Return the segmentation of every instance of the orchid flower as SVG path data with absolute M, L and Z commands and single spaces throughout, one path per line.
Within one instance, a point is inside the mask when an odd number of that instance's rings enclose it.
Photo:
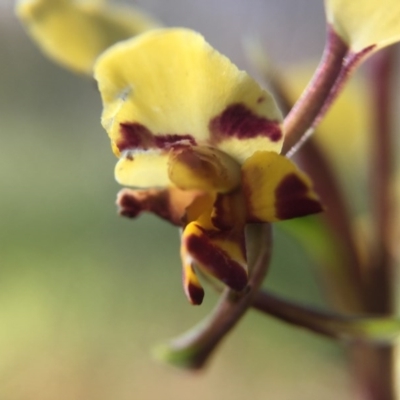
M 212 48 L 200 34 L 187 29 L 163 29 L 150 32 L 113 46 L 100 57 L 95 66 L 95 74 L 102 97 L 104 108 L 102 122 L 110 137 L 115 154 L 119 157 L 115 172 L 117 182 L 137 189 L 121 191 L 118 200 L 121 214 L 134 218 L 143 211 L 150 211 L 183 228 L 181 242 L 181 251 L 185 293 L 192 304 L 200 304 L 203 298 L 203 290 L 196 273 L 196 267 L 237 291 L 243 290 L 247 282 L 247 267 L 244 228 L 247 223 L 272 222 L 301 216 L 321 211 L 321 206 L 309 180 L 293 163 L 279 153 L 282 146 L 281 115 L 272 97 L 244 72 L 240 71 L 225 57 Z
M 204 323 L 162 350 L 162 358 L 177 364 L 200 368 L 220 341 L 250 306 L 289 322 L 337 339 L 352 338 L 371 341 L 386 338 L 386 344 L 399 333 L 400 320 L 386 316 L 393 313 L 393 231 L 393 207 L 391 199 L 392 167 L 390 114 L 388 110 L 390 78 L 380 79 L 389 68 L 376 68 L 373 82 L 375 93 L 374 150 L 373 207 L 371 229 L 375 237 L 362 253 L 357 246 L 351 216 L 329 161 L 318 149 L 318 142 L 330 156 L 338 149 L 342 157 L 355 144 L 360 148 L 371 117 L 361 101 L 356 100 L 363 113 L 359 124 L 347 120 L 328 138 L 322 138 L 303 153 L 312 156 L 303 164 L 309 175 L 300 171 L 290 159 L 319 124 L 355 68 L 376 52 L 400 40 L 400 2 L 396 0 L 325 0 L 327 39 L 321 62 L 308 86 L 296 102 L 291 98 L 290 79 L 286 83 L 286 118 L 282 117 L 273 97 L 245 72 L 241 71 L 224 56 L 210 46 L 200 34 L 188 29 L 178 28 L 150 30 L 159 24 L 142 13 L 108 5 L 102 1 L 30 0 L 19 3 L 18 12 L 28 31 L 47 55 L 67 68 L 90 75 L 94 72 L 103 102 L 102 124 L 110 138 L 113 151 L 118 158 L 115 170 L 116 180 L 125 187 L 118 195 L 117 204 L 121 215 L 134 218 L 144 212 L 151 212 L 178 227 L 181 233 L 180 251 L 185 295 L 192 304 L 201 304 L 204 296 L 202 278 L 225 285 L 226 289 L 216 310 Z M 328 209 L 318 226 L 294 228 L 318 257 L 334 267 L 325 274 L 333 290 L 332 303 L 346 312 L 364 314 L 351 317 L 311 310 L 259 290 L 267 265 L 257 271 L 248 258 L 250 245 L 257 241 L 246 236 L 245 229 L 252 224 L 262 224 L 269 230 L 269 223 L 303 216 L 323 211 L 318 192 Z M 361 367 L 363 388 L 374 382 L 374 398 L 395 398 L 385 395 L 387 388 L 394 388 L 390 372 L 384 385 L 381 372 L 391 369 L 389 354 L 372 347 L 371 358 L 374 368 L 366 372 Z M 267 250 L 261 264 L 269 264 L 271 237 L 268 232 L 268 241 L 261 242 L 262 234 L 257 237 L 261 249 Z M 353 136 L 352 141 L 344 135 L 338 147 L 338 130 Z M 346 160 L 338 158 L 338 170 L 342 175 Z M 335 121 L 346 114 L 341 111 L 330 116 Z M 328 235 L 320 235 L 322 225 L 329 230 Z M 358 112 L 356 107 L 345 107 L 346 111 Z

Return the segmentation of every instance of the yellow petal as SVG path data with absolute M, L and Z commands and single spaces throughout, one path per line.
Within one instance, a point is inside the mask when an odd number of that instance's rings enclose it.
M 155 147 L 164 148 L 183 141 L 188 143 L 219 148 L 240 163 L 260 148 L 273 151 L 280 151 L 282 144 L 282 136 L 280 128 L 281 115 L 271 95 L 263 90 L 255 81 L 244 72 L 239 70 L 225 57 L 212 48 L 200 34 L 187 29 L 165 29 L 146 33 L 128 41 L 117 44 L 104 53 L 96 63 L 95 74 L 101 93 L 104 107 L 102 122 L 113 142 L 126 148 L 128 143 L 142 145 L 142 129 L 138 135 L 136 127 L 142 127 L 155 138 L 150 144 Z M 122 128 L 134 125 L 135 130 Z
M 18 2 L 17 13 L 31 35 L 47 56 L 65 67 L 81 73 L 91 74 L 94 60 L 107 48 L 117 42 L 128 38 L 158 25 L 155 21 L 140 11 L 127 7 L 110 5 L 98 1 L 48 0 L 24 0 Z
M 304 173 L 300 172 L 297 168 L 290 160 L 285 157 L 272 152 L 257 152 L 242 165 L 243 189 L 248 215 L 248 222 L 270 222 L 298 217 L 322 211 L 322 209 L 317 196 L 312 189 L 312 185 L 310 180 Z
M 115 168 L 115 177 L 118 183 L 128 186 L 143 188 L 165 187 L 172 186 L 168 174 L 168 170 L 169 154 L 167 153 L 155 150 L 157 151 L 135 152 L 125 152 L 122 157 L 118 162 Z
M 353 52 L 357 53 L 371 46 L 376 46 L 374 50 L 390 45 L 400 40 L 400 0 L 325 0 L 327 19 L 335 31 L 349 46 Z
M 213 205 L 217 197 L 216 193 L 208 192 L 199 192 L 199 194 L 191 204 L 187 207 L 186 220 L 186 225 L 191 222 L 195 221 L 205 229 L 210 230 L 215 228 L 215 227 L 211 219 L 212 209 L 213 211 Z
M 247 284 L 247 267 L 244 243 L 244 229 L 240 232 L 234 231 L 222 231 L 214 229 L 211 230 L 205 229 L 196 221 L 188 224 L 184 230 L 181 239 L 184 252 L 191 261 L 196 263 L 204 272 L 216 278 L 234 290 L 240 291 L 244 289 Z
M 228 192 L 240 185 L 241 176 L 240 165 L 225 154 L 215 149 L 195 146 L 176 151 L 170 157 L 169 176 L 172 182 L 178 187 L 186 190 L 195 189 L 210 192 L 216 191 L 221 193 Z

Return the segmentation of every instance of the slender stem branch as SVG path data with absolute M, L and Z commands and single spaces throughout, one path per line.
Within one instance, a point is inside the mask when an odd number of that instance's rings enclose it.
M 345 316 L 340 314 L 318 310 L 318 309 L 288 301 L 288 300 L 264 291 L 260 291 L 254 298 L 253 307 L 262 312 L 275 317 L 290 324 L 307 329 L 314 332 L 331 338 L 349 341 L 370 341 L 382 343 L 393 341 L 400 333 L 400 320 L 393 318 L 387 318 L 375 315 L 365 315 Z
M 268 268 L 271 256 L 272 244 L 271 224 L 256 225 L 251 228 L 257 230 L 258 234 L 254 234 L 254 240 L 258 241 L 257 257 L 252 267 L 247 289 L 241 293 L 235 292 L 229 289 L 225 289 L 222 294 L 219 302 L 211 315 L 199 325 L 167 345 L 157 349 L 156 356 L 168 362 L 185 368 L 198 369 L 202 368 L 210 356 L 226 335 L 238 322 L 252 304 L 254 296 L 258 290 L 264 278 Z
M 371 54 L 375 47 L 374 45 L 368 47 L 357 53 L 349 51 L 347 45 L 330 29 L 328 35 L 326 46 L 322 60 L 312 80 L 285 120 L 284 123 L 285 141 L 281 152 L 291 158 L 310 136 L 342 89 L 349 78 L 359 65 Z
M 283 153 L 286 154 L 299 142 L 313 123 L 336 81 L 341 71 L 343 59 L 348 51 L 348 45 L 335 33 L 331 27 L 328 27 L 325 49 L 320 63 L 315 73 L 313 78 L 301 96 L 284 121 L 285 142 L 283 148 Z

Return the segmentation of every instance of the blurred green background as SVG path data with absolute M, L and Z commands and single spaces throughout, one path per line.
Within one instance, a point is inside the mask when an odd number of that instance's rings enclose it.
M 0 11 L 0 324 L 0 400 L 74 400 L 219 399 L 223 400 L 262 399 L 330 400 L 350 398 L 348 373 L 342 349 L 331 342 L 252 311 L 245 318 L 219 349 L 204 372 L 194 374 L 180 371 L 158 363 L 151 357 L 151 350 L 155 345 L 183 332 L 202 318 L 214 305 L 217 297 L 208 289 L 204 306 L 197 308 L 189 305 L 182 293 L 178 230 L 150 215 L 131 222 L 117 216 L 114 203 L 119 186 L 113 180 L 114 157 L 111 152 L 108 139 L 99 122 L 101 107 L 95 83 L 69 73 L 45 59 L 27 37 L 13 14 L 13 1 L 1 0 Z M 237 42 L 241 34 L 249 34 L 259 24 L 268 49 L 281 62 L 287 64 L 320 52 L 323 39 L 323 11 L 320 3 L 299 1 L 296 7 L 289 1 L 232 1 L 228 10 L 210 1 L 170 1 L 137 2 L 170 25 L 182 25 L 201 30 L 214 45 L 244 67 L 244 58 Z M 296 242 L 279 232 L 278 226 L 273 264 L 265 286 L 291 298 L 316 304 L 324 304 L 310 265 Z M 315 31 L 305 28 L 304 21 L 313 21 Z M 284 36 L 282 23 L 293 24 Z

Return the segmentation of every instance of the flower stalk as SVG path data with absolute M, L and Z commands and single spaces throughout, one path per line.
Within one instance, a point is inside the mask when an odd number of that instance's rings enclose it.
M 239 293 L 229 289 L 224 290 L 217 305 L 214 310 L 205 320 L 185 334 L 172 341 L 166 345 L 162 345 L 155 349 L 155 357 L 176 366 L 192 369 L 199 369 L 203 367 L 220 343 L 239 321 L 248 309 L 252 306 L 254 297 L 258 291 L 266 275 L 270 261 L 272 248 L 272 231 L 270 223 L 260 225 L 252 225 L 247 232 L 252 249 L 253 260 L 249 263 L 251 267 L 250 275 L 248 284 L 245 290 Z
M 374 44 L 357 53 L 349 50 L 348 46 L 335 32 L 332 28 L 328 26 L 328 30 L 326 44 L 322 59 L 311 81 L 284 121 L 285 140 L 282 152 L 291 158 L 314 132 L 315 128 L 319 123 L 350 77 L 357 68 L 370 54 L 375 49 Z
M 302 95 L 291 110 L 285 119 L 284 124 L 285 140 L 283 148 L 283 153 L 289 157 L 293 155 L 301 145 L 313 132 L 309 130 L 313 127 L 314 122 L 319 115 L 323 106 L 338 78 L 342 70 L 343 60 L 348 51 L 348 46 L 336 33 L 329 25 L 328 27 L 325 48 L 321 61 L 312 79 Z
M 259 291 L 254 298 L 253 307 L 254 309 L 272 316 L 292 325 L 306 329 L 318 334 L 337 340 L 356 343 L 359 342 L 371 342 L 379 345 L 390 344 L 399 337 L 400 319 L 384 317 L 377 315 L 343 315 L 332 312 L 323 311 L 316 308 L 289 301 L 266 291 Z

